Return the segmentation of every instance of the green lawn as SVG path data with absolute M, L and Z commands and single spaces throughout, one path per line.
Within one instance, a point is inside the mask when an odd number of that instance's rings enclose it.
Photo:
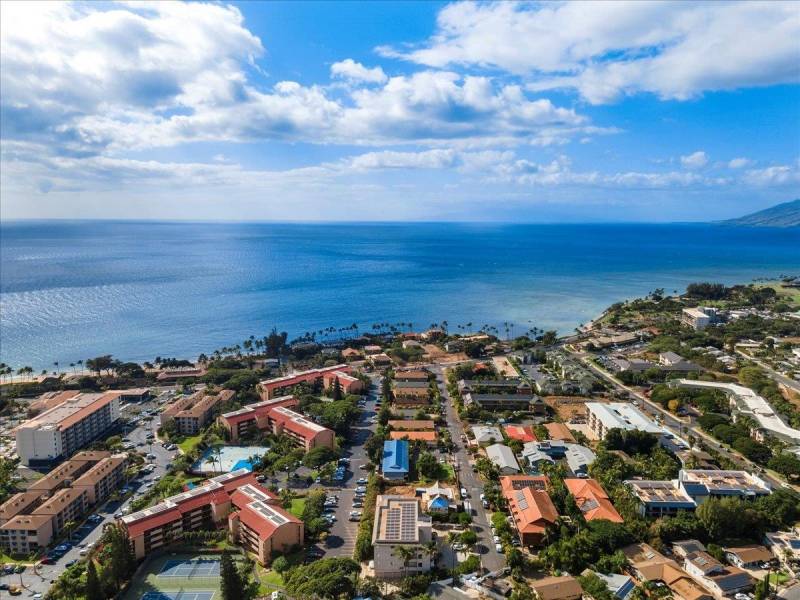
M 268 571 L 261 575 L 261 583 L 267 586 L 278 587 L 283 587 L 283 580 L 281 575 L 275 571 Z
M 800 289 L 787 287 L 781 282 L 771 282 L 764 284 L 757 284 L 757 287 L 770 287 L 776 290 L 779 296 L 783 297 L 785 299 L 790 301 L 796 305 L 800 305 Z
M 301 518 L 302 516 L 306 501 L 305 497 L 292 499 L 291 506 L 289 509 L 289 512 L 298 518 Z
M 196 436 L 188 437 L 178 444 L 179 448 L 183 453 L 188 454 L 202 441 L 202 434 Z
M 769 580 L 771 585 L 779 585 L 789 580 L 789 576 L 781 571 L 777 573 L 770 573 Z

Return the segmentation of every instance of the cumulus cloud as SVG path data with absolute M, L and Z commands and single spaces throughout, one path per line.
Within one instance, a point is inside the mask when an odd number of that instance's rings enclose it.
M 35 140 L 52 145 L 60 153 L 76 155 L 115 153 L 201 141 L 247 141 L 274 140 L 332 144 L 378 145 L 410 142 L 440 144 L 549 144 L 562 143 L 574 136 L 615 131 L 593 126 L 573 109 L 559 107 L 546 99 L 530 99 L 520 86 L 501 84 L 488 77 L 464 76 L 448 71 L 426 71 L 388 78 L 380 67 L 368 68 L 348 58 L 331 66 L 333 77 L 373 84 L 344 92 L 285 80 L 265 90 L 249 82 L 247 69 L 263 51 L 262 43 L 244 27 L 242 15 L 236 8 L 214 4 L 150 3 L 115 6 L 102 11 L 95 5 L 53 4 L 38 12 L 36 5 L 3 3 L 2 123 L 4 139 Z
M 682 156 L 680 158 L 681 165 L 688 169 L 699 169 L 705 167 L 708 163 L 709 159 L 706 153 L 702 151 L 697 151 L 691 154 Z
M 371 83 L 384 83 L 388 78 L 381 67 L 368 68 L 360 63 L 348 58 L 343 61 L 337 62 L 332 64 L 330 69 L 332 77 L 355 81 Z
M 751 165 L 754 163 L 750 159 L 742 157 L 731 159 L 728 163 L 728 168 L 733 169 L 740 169 Z
M 440 68 L 465 65 L 502 70 L 531 78 L 530 89 L 573 88 L 592 103 L 609 103 L 628 93 L 651 92 L 663 98 L 684 100 L 711 90 L 726 90 L 800 81 L 796 41 L 800 36 L 800 12 L 792 1 L 777 1 L 768 3 L 752 2 L 721 3 L 655 2 L 479 3 L 467 2 L 448 5 L 438 13 L 436 33 L 425 43 L 410 51 L 384 47 L 378 49 L 382 54 Z

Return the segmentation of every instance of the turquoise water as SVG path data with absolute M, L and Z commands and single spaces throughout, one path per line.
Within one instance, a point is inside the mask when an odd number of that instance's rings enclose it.
M 16 366 L 29 365 L 39 369 L 104 354 L 127 360 L 151 360 L 156 356 L 192 357 L 244 341 L 249 335 L 264 336 L 274 326 L 295 336 L 307 331 L 358 324 L 363 332 L 379 322 L 410 322 L 418 329 L 446 319 L 454 332 L 492 324 L 504 332 L 504 322 L 513 322 L 515 334 L 534 326 L 568 332 L 617 300 L 641 295 L 661 286 L 670 292 L 694 281 L 748 282 L 753 278 L 800 272 L 800 230 L 738 228 L 709 225 L 512 225 L 444 224 L 198 224 L 114 222 L 17 222 L 0 224 L 0 361 Z
M 225 446 L 219 449 L 219 455 L 211 448 L 207 449 L 201 457 L 192 466 L 192 471 L 196 473 L 226 473 L 237 469 L 233 468 L 241 461 L 253 462 L 249 459 L 256 457 L 261 457 L 269 451 L 269 447 L 257 446 L 244 447 L 234 446 Z M 208 462 L 213 455 L 213 462 Z M 252 471 L 252 464 L 250 464 L 250 468 Z

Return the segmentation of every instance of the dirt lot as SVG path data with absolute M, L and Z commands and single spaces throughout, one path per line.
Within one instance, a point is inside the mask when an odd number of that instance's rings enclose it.
M 455 353 L 448 353 L 437 346 L 433 344 L 425 344 L 423 347 L 427 355 L 432 362 L 443 363 L 450 363 L 468 360 L 468 358 L 463 352 Z
M 575 419 L 586 419 L 587 413 L 585 403 L 591 401 L 597 401 L 589 398 L 574 396 L 548 396 L 544 398 L 546 404 L 555 411 L 564 422 L 568 423 Z
M 501 356 L 497 356 L 492 358 L 492 361 L 499 374 L 503 377 L 513 378 L 518 376 L 518 373 L 507 357 Z

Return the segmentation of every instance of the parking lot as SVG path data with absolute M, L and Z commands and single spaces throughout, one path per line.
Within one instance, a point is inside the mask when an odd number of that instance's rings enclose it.
M 363 445 L 377 426 L 370 421 L 377 414 L 376 405 L 378 394 L 377 376 L 374 376 L 359 422 L 351 429 L 344 455 L 350 462 L 341 485 L 331 486 L 316 485 L 312 487 L 324 487 L 332 494 L 338 496 L 338 503 L 333 512 L 336 518 L 330 529 L 327 539 L 315 546 L 322 556 L 329 557 L 351 557 L 353 552 L 359 524 L 359 521 L 350 521 L 350 513 L 355 510 L 363 512 L 363 508 L 353 508 L 353 501 L 358 480 L 368 476 L 368 471 L 361 469 L 370 461 Z
M 152 438 L 148 440 L 148 434 L 154 433 L 158 426 L 158 417 L 149 421 L 141 420 L 133 429 L 127 428 L 122 431 L 122 435 L 128 438 L 136 451 L 151 453 L 156 459 L 147 461 L 155 465 L 151 473 L 127 483 L 132 493 L 122 501 L 109 501 L 94 512 L 72 534 L 62 547 L 64 551 L 56 553 L 57 557 L 52 564 L 42 564 L 35 567 L 27 567 L 23 573 L 3 573 L 0 577 L 0 584 L 22 586 L 24 596 L 38 598 L 38 594 L 44 595 L 54 580 L 71 564 L 81 559 L 81 553 L 86 553 L 87 548 L 98 541 L 102 534 L 104 525 L 115 521 L 114 515 L 124 511 L 134 498 L 144 493 L 147 487 L 166 474 L 168 465 L 173 461 L 176 452 L 167 450 Z M 155 410 L 158 405 L 158 397 L 145 403 L 129 406 L 138 410 Z M 132 415 L 126 410 L 126 416 Z M 0 597 L 5 593 L 0 591 Z

